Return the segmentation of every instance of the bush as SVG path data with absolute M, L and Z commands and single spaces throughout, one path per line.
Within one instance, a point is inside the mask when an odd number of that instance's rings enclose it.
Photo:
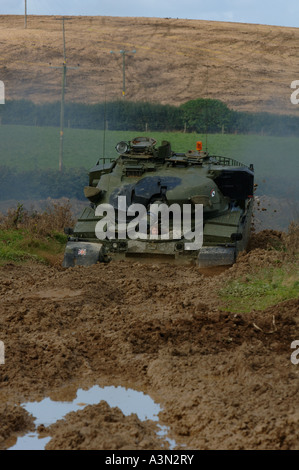
M 18 204 L 17 208 L 8 211 L 7 215 L 0 214 L 0 230 L 25 230 L 29 234 L 41 237 L 49 236 L 60 242 L 64 242 L 66 238 L 62 234 L 65 227 L 69 227 L 75 224 L 72 213 L 70 203 L 68 202 L 63 204 L 54 203 L 50 204 L 46 210 L 40 213 L 34 211 L 31 215 L 27 210 L 25 210 L 22 204 Z M 18 237 L 17 231 L 14 236 Z

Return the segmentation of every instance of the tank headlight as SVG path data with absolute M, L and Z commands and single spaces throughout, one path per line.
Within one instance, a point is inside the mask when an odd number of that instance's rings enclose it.
M 116 148 L 116 151 L 120 154 L 126 153 L 128 151 L 129 147 L 127 143 L 127 142 L 122 141 L 118 143 L 115 148 Z

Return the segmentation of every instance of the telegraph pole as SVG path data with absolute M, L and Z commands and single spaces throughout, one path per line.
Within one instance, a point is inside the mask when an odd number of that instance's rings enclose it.
M 64 132 L 64 112 L 65 96 L 66 74 L 68 69 L 76 69 L 79 67 L 70 67 L 66 65 L 66 57 L 65 34 L 65 28 L 64 21 L 72 19 L 63 17 L 56 19 L 62 21 L 63 43 L 63 62 L 62 66 L 50 66 L 53 68 L 57 68 L 62 69 L 62 88 L 61 99 L 60 122 L 60 141 L 59 164 L 59 171 L 62 171 L 63 167 L 63 154 Z
M 24 23 L 24 27 L 26 30 L 27 26 L 27 0 L 25 0 L 25 10 Z
M 125 97 L 126 90 L 125 77 L 125 55 L 129 53 L 136 53 L 136 51 L 135 49 L 131 51 L 121 50 L 120 49 L 119 53 L 122 54 L 122 59 L 123 77 L 123 86 L 122 95 L 124 99 Z M 111 54 L 115 53 L 114 51 L 110 51 Z

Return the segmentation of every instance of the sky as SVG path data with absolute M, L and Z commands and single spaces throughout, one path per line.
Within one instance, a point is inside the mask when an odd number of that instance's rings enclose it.
M 73 16 L 77 15 L 90 16 L 97 15 L 101 16 L 142 17 L 164 17 L 188 19 L 199 19 L 217 21 L 223 21 L 262 24 L 295 27 L 299 27 L 299 0 L 187 0 L 62 0 L 27 0 L 27 13 L 37 15 L 62 15 Z M 24 14 L 25 6 L 25 0 L 0 0 L 0 14 Z

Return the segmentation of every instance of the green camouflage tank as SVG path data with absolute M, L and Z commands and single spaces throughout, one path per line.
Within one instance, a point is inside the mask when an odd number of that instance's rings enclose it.
M 195 263 L 202 267 L 234 264 L 238 253 L 246 248 L 249 238 L 253 205 L 254 175 L 253 165 L 249 167 L 233 159 L 221 156 L 211 155 L 203 151 L 201 142 L 197 142 L 196 149 L 182 153 L 173 151 L 169 142 L 163 141 L 159 147 L 152 137 L 136 137 L 131 142 L 118 142 L 116 149 L 118 156 L 111 162 L 107 163 L 100 161 L 89 171 L 89 186 L 84 188 L 85 197 L 91 202 L 83 211 L 73 229 L 66 229 L 69 237 L 62 266 L 69 267 L 80 265 L 86 266 L 100 262 L 107 262 L 112 259 L 131 258 L 141 258 L 171 260 L 184 263 Z M 172 208 L 182 209 L 180 222 L 183 226 L 184 209 L 189 210 L 191 232 L 197 233 L 196 210 L 201 207 L 202 224 L 201 243 L 196 249 L 190 249 L 190 232 L 175 230 L 179 215 L 173 215 Z M 162 209 L 169 208 L 168 237 L 163 236 L 163 218 L 160 214 L 156 215 L 155 225 L 151 214 L 152 208 L 157 206 L 165 216 Z M 105 225 L 108 236 L 98 238 L 99 228 L 104 226 L 104 216 L 107 222 L 107 213 L 102 211 L 106 206 L 114 210 L 115 219 Z M 144 207 L 140 232 L 136 229 L 136 214 L 132 214 L 128 208 Z M 128 230 L 133 223 L 136 232 L 144 236 L 135 237 Z

